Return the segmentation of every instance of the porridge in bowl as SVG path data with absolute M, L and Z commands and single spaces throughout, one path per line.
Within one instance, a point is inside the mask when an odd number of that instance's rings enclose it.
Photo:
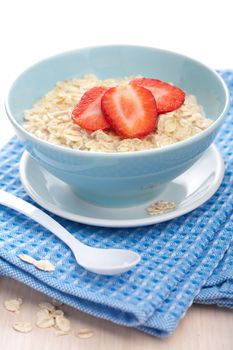
M 213 121 L 205 117 L 201 107 L 193 95 L 185 95 L 180 89 L 154 79 L 129 77 L 121 79 L 113 79 L 99 80 L 95 75 L 86 75 L 82 78 L 62 81 L 57 83 L 55 87 L 44 96 L 29 110 L 25 110 L 24 125 L 25 129 L 39 138 L 54 144 L 85 151 L 106 152 L 118 152 L 137 151 L 157 148 L 176 143 L 199 133 L 210 126 Z M 137 132 L 132 126 L 131 113 L 132 115 L 132 99 L 137 107 L 137 111 L 143 114 L 143 118 L 137 120 Z M 161 85 L 160 94 L 158 100 L 154 94 L 153 86 L 154 82 Z M 98 114 L 103 112 L 103 116 L 98 116 L 97 124 L 90 120 L 90 114 L 95 114 L 98 107 Z M 170 94 L 167 99 L 163 95 L 167 88 L 174 99 L 170 102 Z M 124 111 L 127 111 L 129 118 L 125 120 Z M 166 101 L 164 110 L 164 100 Z

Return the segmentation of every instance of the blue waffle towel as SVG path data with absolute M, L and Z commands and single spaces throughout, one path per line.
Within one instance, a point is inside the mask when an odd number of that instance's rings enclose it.
M 209 201 L 193 212 L 168 222 L 142 228 L 120 229 L 97 228 L 68 221 L 52 215 L 74 235 L 84 242 L 94 246 L 127 248 L 136 250 L 142 257 L 140 264 L 131 271 L 116 277 L 99 276 L 86 271 L 77 265 L 69 249 L 52 234 L 34 222 L 10 209 L 0 206 L 0 275 L 11 277 L 87 313 L 161 337 L 166 336 L 172 333 L 191 304 L 195 301 L 201 303 L 211 303 L 229 307 L 233 307 L 233 267 L 232 218 L 233 140 L 232 116 L 233 110 L 232 96 L 233 90 L 233 71 L 222 71 L 221 74 L 231 90 L 231 110 L 216 140 L 217 144 L 225 159 L 226 169 L 224 180 L 218 191 Z M 20 183 L 18 171 L 19 161 L 24 147 L 14 137 L 0 153 L 0 187 L 30 202 Z M 17 255 L 24 253 L 39 259 L 48 259 L 56 265 L 55 271 L 50 273 L 40 271 L 20 260 Z

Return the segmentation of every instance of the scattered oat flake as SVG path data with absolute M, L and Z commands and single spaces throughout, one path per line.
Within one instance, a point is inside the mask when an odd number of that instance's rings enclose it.
M 50 272 L 55 270 L 55 266 L 48 260 L 38 260 L 40 261 L 35 261 L 37 262 L 33 265 L 36 267 L 41 270 L 45 271 Z
M 63 305 L 63 302 L 62 302 L 58 300 L 53 298 L 52 300 L 52 304 L 55 306 L 59 306 Z
M 21 306 L 23 302 L 21 298 L 16 298 L 18 299 L 12 299 L 4 301 L 4 305 L 7 310 L 12 312 L 16 312 L 19 311 L 20 307 Z
M 21 260 L 30 264 L 35 264 L 36 260 L 30 256 L 25 254 L 21 254 L 17 256 L 21 259 Z
M 37 316 L 36 325 L 40 328 L 49 328 L 53 326 L 54 326 L 54 319 L 50 313 L 47 309 L 42 309 L 37 312 Z
M 50 303 L 48 302 L 43 302 L 38 304 L 39 308 L 43 309 L 47 309 L 49 311 L 53 313 L 55 311 L 55 307 Z
M 62 316 L 57 316 L 55 320 L 56 320 L 56 324 L 55 327 L 59 330 L 65 332 L 69 332 L 70 330 L 70 321 L 68 319 L 61 315 Z
M 64 312 L 62 310 L 58 309 L 56 310 L 52 313 L 53 318 L 54 317 L 55 318 L 59 316 L 64 316 Z
M 26 262 L 33 265 L 37 268 L 44 271 L 50 272 L 55 270 L 55 266 L 48 260 L 37 260 L 28 255 L 24 254 L 20 254 L 19 257 L 22 261 Z
M 176 204 L 175 203 L 170 201 L 161 200 L 152 204 L 146 209 L 149 215 L 156 215 L 164 213 L 172 209 L 176 208 Z
M 28 333 L 32 330 L 32 326 L 30 322 L 18 321 L 13 324 L 13 329 L 19 332 L 24 333 Z
M 52 318 L 51 314 L 48 309 L 45 309 L 44 308 L 40 309 L 37 313 L 37 318 Z
M 94 332 L 88 329 L 82 329 L 78 330 L 76 333 L 75 331 L 75 336 L 83 339 L 85 338 L 86 339 L 92 337 L 94 334 Z
M 40 328 L 49 328 L 54 326 L 54 319 L 52 318 L 48 318 L 50 319 L 40 319 L 36 321 L 36 326 Z

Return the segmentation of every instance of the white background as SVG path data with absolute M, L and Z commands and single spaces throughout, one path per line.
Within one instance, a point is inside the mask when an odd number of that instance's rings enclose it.
M 0 145 L 13 133 L 4 112 L 3 102 L 10 84 L 21 71 L 42 58 L 64 51 L 81 47 L 105 44 L 131 44 L 144 45 L 163 48 L 185 54 L 199 60 L 213 68 L 233 68 L 233 14 L 231 0 L 201 0 L 159 0 L 75 0 L 42 0 L 38 1 L 30 0 L 1 0 L 0 11 L 0 41 L 1 45 L 0 64 Z

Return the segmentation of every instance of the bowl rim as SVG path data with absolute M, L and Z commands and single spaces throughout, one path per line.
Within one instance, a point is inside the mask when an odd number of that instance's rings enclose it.
M 4 102 L 6 113 L 9 119 L 16 129 L 18 129 L 27 136 L 27 138 L 36 143 L 39 143 L 55 151 L 60 151 L 70 155 L 97 157 L 105 156 L 106 157 L 136 157 L 146 155 L 165 153 L 170 151 L 177 150 L 188 145 L 199 141 L 210 134 L 219 126 L 220 126 L 230 106 L 230 95 L 226 84 L 222 77 L 213 69 L 199 61 L 186 55 L 169 50 L 149 46 L 137 45 L 128 45 L 124 44 L 122 45 L 119 44 L 115 45 L 105 45 L 89 46 L 66 51 L 51 55 L 31 65 L 21 72 L 11 84 Z M 30 70 L 50 60 L 71 54 L 81 51 L 99 49 L 107 49 L 115 48 L 130 48 L 151 50 L 158 51 L 174 55 L 183 58 L 188 59 L 198 65 L 206 69 L 216 77 L 220 82 L 224 92 L 226 101 L 223 110 L 216 120 L 206 129 L 201 131 L 201 132 L 186 139 L 175 143 L 158 148 L 154 148 L 136 151 L 114 152 L 91 151 L 68 148 L 69 147 L 54 144 L 48 141 L 43 140 L 35 136 L 29 132 L 18 122 L 16 120 L 11 112 L 9 101 L 10 94 L 17 80 L 21 78 L 21 76 Z

